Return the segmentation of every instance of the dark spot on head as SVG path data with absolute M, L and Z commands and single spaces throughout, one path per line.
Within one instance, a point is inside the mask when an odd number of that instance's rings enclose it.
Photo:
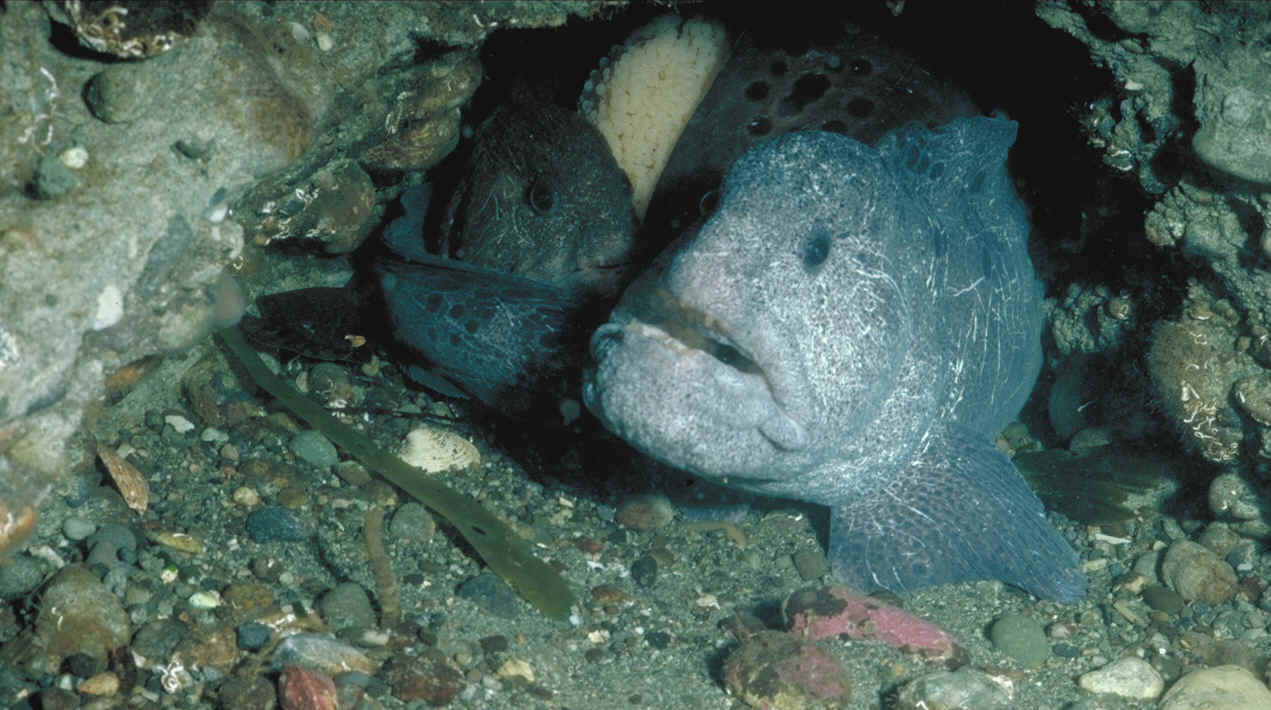
M 904 164 L 907 169 L 912 170 L 917 166 L 921 156 L 918 147 L 913 144 L 909 144 L 905 151 Z
M 455 304 L 448 310 L 448 316 L 453 319 L 459 319 L 463 317 L 466 311 L 464 304 Z
M 748 133 L 753 136 L 764 136 L 771 132 L 773 126 L 771 120 L 763 116 L 751 120 L 747 126 Z
M 438 335 L 437 331 L 435 327 L 427 327 L 425 330 L 425 334 L 428 341 L 434 342 L 438 339 Z
M 776 76 L 782 76 L 788 71 L 788 67 L 785 61 L 779 60 L 771 63 L 769 69 L 772 74 Z
M 556 350 L 561 346 L 562 342 L 559 331 L 553 330 L 549 330 L 538 337 L 538 344 L 543 348 L 547 350 Z
M 943 258 L 947 252 L 948 236 L 944 229 L 936 228 L 934 231 L 932 243 L 934 252 L 937 259 Z
M 822 74 L 813 73 L 803 75 L 796 80 L 790 94 L 782 99 L 778 108 L 779 115 L 788 116 L 800 113 L 806 106 L 822 97 L 831 86 L 830 81 Z
M 542 178 L 537 178 L 530 185 L 526 194 L 526 201 L 535 213 L 541 215 L 549 214 L 555 207 L 557 200 L 556 192 L 548 182 Z
M 754 101 L 759 101 L 767 98 L 769 94 L 770 88 L 768 84 L 759 80 L 748 85 L 745 91 L 745 95 L 746 99 Z
M 855 58 L 850 64 L 850 69 L 853 74 L 860 76 L 866 76 L 872 73 L 872 63 L 866 59 L 862 58 Z
M 470 320 L 464 323 L 464 327 L 467 332 L 471 334 L 475 334 L 479 328 L 479 323 L 475 320 Z
M 864 118 L 870 115 L 874 109 L 874 102 L 861 96 L 850 100 L 847 105 L 847 110 L 850 115 L 856 118 Z
M 984 171 L 979 171 L 971 177 L 968 183 L 967 193 L 972 194 L 976 194 L 982 191 L 986 179 L 986 175 Z
M 842 134 L 846 134 L 848 129 L 846 124 L 842 121 L 837 119 L 824 122 L 820 128 L 824 131 Z
M 460 346 L 461 342 L 460 336 L 456 333 L 450 333 L 449 339 L 450 345 L 456 348 Z
M 801 249 L 801 261 L 806 272 L 813 273 L 824 263 L 828 256 L 832 242 L 829 232 L 824 227 L 816 226 L 805 240 Z
M 426 298 L 425 305 L 426 311 L 430 313 L 435 313 L 439 312 L 443 304 L 443 298 L 441 294 L 437 293 L 432 293 Z
M 945 166 L 941 163 L 936 163 L 931 166 L 931 169 L 929 173 L 929 177 L 934 180 L 939 178 L 943 174 Z

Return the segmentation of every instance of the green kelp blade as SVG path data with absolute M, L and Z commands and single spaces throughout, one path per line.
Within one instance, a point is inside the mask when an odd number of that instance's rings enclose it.
M 554 569 L 533 555 L 529 543 L 514 532 L 499 518 L 484 508 L 474 499 L 430 478 L 427 474 L 379 447 L 366 436 L 336 419 L 267 368 L 252 349 L 248 347 L 236 326 L 218 331 L 218 336 L 258 385 L 364 465 L 406 491 L 447 520 L 477 551 L 492 571 L 499 575 L 527 601 L 552 618 L 565 620 L 575 599 L 565 581 Z

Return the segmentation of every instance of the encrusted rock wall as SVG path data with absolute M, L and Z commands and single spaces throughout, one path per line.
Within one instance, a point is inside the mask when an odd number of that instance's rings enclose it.
M 244 246 L 293 237 L 318 240 L 328 252 L 348 252 L 370 231 L 379 208 L 369 172 L 422 170 L 443 157 L 459 139 L 459 108 L 480 82 L 481 70 L 472 50 L 497 28 L 558 26 L 572 15 L 588 17 L 620 8 L 621 3 L 564 2 L 460 3 L 229 2 L 181 3 L 51 1 L 7 3 L 0 15 L 0 550 L 28 531 L 35 517 L 28 514 L 66 468 L 92 459 L 68 441 L 104 396 L 107 376 L 146 357 L 181 350 L 210 332 L 217 303 L 233 296 L 217 286 L 223 269 L 244 267 Z

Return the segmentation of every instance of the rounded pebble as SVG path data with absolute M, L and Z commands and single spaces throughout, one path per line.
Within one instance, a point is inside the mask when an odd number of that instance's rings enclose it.
M 1088 672 L 1080 676 L 1079 683 L 1082 688 L 1093 693 L 1108 694 L 1131 699 L 1148 700 L 1157 698 L 1164 690 L 1164 681 L 1161 675 L 1146 661 L 1135 656 L 1127 656 L 1096 670 Z
M 70 540 L 78 542 L 85 539 L 96 531 L 97 527 L 95 523 L 73 516 L 68 518 L 63 522 L 62 531 L 65 536 Z
M 902 687 L 898 694 L 896 710 L 960 710 L 972 708 L 976 710 L 1007 710 L 1012 707 L 1006 692 L 987 673 L 970 667 L 964 667 L 954 671 L 939 671 L 916 678 Z
M 846 706 L 851 696 L 851 678 L 839 662 L 815 644 L 803 640 L 792 634 L 774 631 L 762 631 L 748 638 L 726 659 L 723 670 L 724 685 L 730 694 L 738 696 L 751 707 L 797 708 L 810 707 L 820 703 Z
M 288 637 L 279 643 L 272 656 L 271 661 L 273 669 L 280 669 L 287 664 L 312 668 L 328 674 L 336 674 L 347 671 L 357 671 L 369 675 L 374 673 L 376 666 L 367 656 L 357 649 L 326 635 L 313 633 L 300 633 Z
M 289 447 L 298 458 L 317 467 L 328 468 L 339 462 L 338 452 L 336 448 L 325 435 L 316 430 L 304 430 L 294 435 L 289 442 Z
M 49 568 L 46 562 L 38 558 L 25 555 L 17 555 L 0 565 L 0 599 L 11 600 L 25 596 L 37 588 L 42 581 L 46 572 Z
M 998 650 L 1014 659 L 1024 667 L 1038 666 L 1051 656 L 1051 650 L 1043 628 L 1035 619 L 1021 614 L 1009 613 L 1000 617 L 992 624 L 989 634 L 990 639 Z
M 646 554 L 636 559 L 631 566 L 631 575 L 633 580 L 642 587 L 646 588 L 650 587 L 656 583 L 658 575 L 658 562 L 653 556 Z
M 112 696 L 118 693 L 120 686 L 120 679 L 114 672 L 102 672 L 86 679 L 76 688 L 80 693 L 95 696 Z
M 416 502 L 407 502 L 397 508 L 390 521 L 389 528 L 390 534 L 397 539 L 404 541 L 414 541 L 425 542 L 431 538 L 436 529 L 436 522 L 425 506 Z
M 119 550 L 136 551 L 137 537 L 128 526 L 115 523 L 107 523 L 102 525 L 87 539 L 87 543 L 90 548 L 102 541 L 108 541 Z
M 325 710 L 335 707 L 333 700 L 336 694 L 335 683 L 329 675 L 313 670 L 292 665 L 287 665 L 282 670 L 278 685 L 278 695 L 281 707 L 290 710 Z
M 271 631 L 269 627 L 259 622 L 247 622 L 240 625 L 236 628 L 237 645 L 240 649 L 251 652 L 258 651 L 267 644 L 271 636 Z
M 38 161 L 36 168 L 34 187 L 35 195 L 40 199 L 51 199 L 64 194 L 75 188 L 77 181 L 67 167 L 53 155 L 47 155 Z
M 61 659 L 77 653 L 83 653 L 100 660 L 106 659 L 111 651 L 128 643 L 131 636 L 131 622 L 119 599 L 91 572 L 80 566 L 68 566 L 59 571 L 48 584 L 41 597 L 40 609 L 36 624 L 36 648 L 42 649 L 41 656 L 59 666 Z
M 148 658 L 165 658 L 170 655 L 179 643 L 189 635 L 189 628 L 183 623 L 175 619 L 170 618 L 151 621 L 147 623 L 138 630 L 133 639 L 132 648 L 138 653 Z
M 1225 473 L 1213 478 L 1208 493 L 1208 501 L 1212 513 L 1219 519 L 1254 520 L 1261 518 L 1261 506 L 1258 494 L 1243 477 L 1236 473 Z
M 483 572 L 465 581 L 458 586 L 456 593 L 459 597 L 471 601 L 492 614 L 505 618 L 513 618 L 517 615 L 518 607 L 517 595 L 503 579 L 491 572 Z
M 155 84 L 161 73 L 150 71 L 150 67 L 131 63 L 119 63 L 108 67 L 91 78 L 84 93 L 84 97 L 94 116 L 108 123 L 119 123 L 133 121 L 142 116 L 148 108 Z
M 416 656 L 394 655 L 376 675 L 391 687 L 393 695 L 399 700 L 406 702 L 422 701 L 429 706 L 440 707 L 447 705 L 465 688 L 466 682 L 462 673 L 446 658 L 445 654 L 434 648 L 426 647 Z
M 615 512 L 615 519 L 621 524 L 631 529 L 643 531 L 655 530 L 667 524 L 672 520 L 674 513 L 674 508 L 668 497 L 661 494 L 642 494 L 627 498 L 620 504 Z
M 221 598 L 219 593 L 214 590 L 198 591 L 189 597 L 188 602 L 191 608 L 197 610 L 208 610 L 216 608 L 221 605 Z
M 249 508 L 254 508 L 260 504 L 260 497 L 254 489 L 248 486 L 240 486 L 232 492 L 232 500 L 237 504 Z
M 351 627 L 374 628 L 376 620 L 369 596 L 361 586 L 353 582 L 344 582 L 326 592 L 318 603 L 323 617 L 331 627 L 338 630 Z
M 1159 585 L 1147 585 L 1142 591 L 1143 600 L 1152 609 L 1172 615 L 1176 615 L 1182 611 L 1186 603 L 1182 596 L 1169 588 Z
M 1235 594 L 1237 582 L 1235 571 L 1229 564 L 1204 546 L 1188 540 L 1177 540 L 1167 549 L 1161 563 L 1161 576 L 1166 585 L 1175 591 L 1188 601 L 1198 600 L 1210 605 L 1218 605 L 1228 600 Z
M 284 508 L 277 506 L 265 506 L 255 511 L 247 517 L 246 525 L 248 534 L 254 542 L 263 543 L 278 541 L 289 542 L 304 541 L 307 537 L 306 532 L 297 520 Z
M 1242 667 L 1231 665 L 1224 665 L 1194 671 L 1182 677 L 1167 692 L 1161 702 L 1158 710 L 1246 710 L 1271 708 L 1271 691 L 1251 673 Z

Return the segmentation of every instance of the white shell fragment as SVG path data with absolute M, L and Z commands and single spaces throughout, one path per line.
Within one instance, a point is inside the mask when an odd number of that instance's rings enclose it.
M 455 432 L 443 429 L 425 426 L 415 429 L 408 433 L 402 448 L 399 454 L 404 461 L 428 473 L 435 473 L 478 465 L 480 461 L 480 454 L 476 446 Z

